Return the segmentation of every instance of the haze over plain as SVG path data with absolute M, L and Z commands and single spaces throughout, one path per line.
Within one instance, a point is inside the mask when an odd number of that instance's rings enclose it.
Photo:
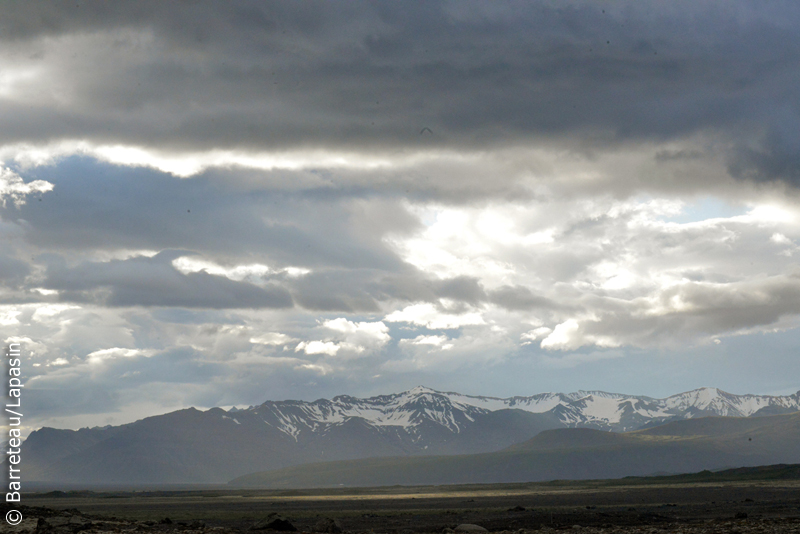
M 265 400 L 399 392 L 423 383 L 438 390 L 503 397 L 596 389 L 661 397 L 707 385 L 735 393 L 786 394 L 797 392 L 800 279 L 795 257 L 800 230 L 800 120 L 800 6 L 790 2 L 676 2 L 669 3 L 475 2 L 337 3 L 81 1 L 0 4 L 0 322 L 5 342 L 20 342 L 26 354 L 25 422 L 30 428 L 118 424 L 180 408 L 261 404 Z

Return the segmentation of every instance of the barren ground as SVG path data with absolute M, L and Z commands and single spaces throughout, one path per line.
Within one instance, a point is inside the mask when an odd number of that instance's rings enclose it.
M 685 532 L 800 532 L 800 482 L 752 483 L 608 486 L 595 483 L 488 485 L 413 488 L 405 487 L 293 491 L 273 491 L 214 489 L 171 491 L 110 491 L 24 494 L 20 509 L 26 519 L 14 529 L 2 522 L 1 532 L 65 534 L 133 531 L 157 534 L 205 532 L 222 534 L 247 531 L 274 512 L 287 519 L 302 532 L 318 531 L 321 518 L 332 518 L 345 532 L 385 534 L 440 533 L 464 523 L 477 524 L 492 532 L 567 529 L 589 532 Z

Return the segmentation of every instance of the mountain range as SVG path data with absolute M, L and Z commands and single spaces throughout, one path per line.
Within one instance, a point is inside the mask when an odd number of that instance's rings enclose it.
M 682 473 L 784 463 L 789 464 L 800 463 L 800 413 L 753 418 L 731 417 L 710 417 L 671 422 L 658 427 L 623 433 L 615 433 L 586 428 L 555 429 L 542 432 L 531 439 L 498 452 L 468 455 L 377 458 L 310 464 L 247 475 L 230 481 L 233 487 L 296 488 L 359 486 L 422 485 L 530 482 L 563 479 L 602 479 Z
M 418 387 L 405 392 L 362 399 L 344 395 L 315 401 L 268 401 L 260 405 L 226 411 L 219 408 L 202 411 L 192 408 L 140 420 L 126 425 L 68 430 L 45 428 L 32 432 L 23 445 L 23 459 L 27 480 L 92 484 L 217 483 L 260 471 L 275 470 L 321 461 L 354 460 L 363 458 L 477 454 L 498 451 L 530 439 L 547 430 L 571 428 L 621 432 L 657 427 L 666 423 L 708 416 L 745 418 L 792 413 L 800 410 L 800 392 L 787 396 L 734 395 L 714 388 L 704 388 L 661 399 L 601 392 L 545 393 L 527 397 L 500 398 L 473 396 Z

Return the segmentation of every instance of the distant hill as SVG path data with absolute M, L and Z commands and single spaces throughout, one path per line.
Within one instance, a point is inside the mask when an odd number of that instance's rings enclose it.
M 355 486 L 529 482 L 559 479 L 601 479 L 651 475 L 655 473 L 686 473 L 724 468 L 784 463 L 800 463 L 800 413 L 752 418 L 712 417 L 668 423 L 656 428 L 617 434 L 591 429 L 560 429 L 544 431 L 531 439 L 498 452 L 444 457 L 402 458 L 380 458 L 315 464 L 253 474 L 231 480 L 230 485 L 271 488 Z
M 762 415 L 771 411 L 796 413 L 800 408 L 800 393 L 788 396 L 733 395 L 714 388 L 704 388 L 661 399 L 601 392 L 546 393 L 525 397 L 497 398 L 465 395 L 419 387 L 406 392 L 363 399 L 347 396 L 312 401 L 270 401 L 245 409 L 225 411 L 218 408 L 202 411 L 192 408 L 145 419 L 122 426 L 74 430 L 43 428 L 32 433 L 22 446 L 26 480 L 35 481 L 97 484 L 120 483 L 223 483 L 235 477 L 258 471 L 286 468 L 314 462 L 368 458 L 471 454 L 497 451 L 529 439 L 547 430 L 571 427 L 608 431 L 621 431 L 655 427 L 666 422 L 713 415 L 741 416 Z M 541 439 L 557 439 L 548 434 Z
M 643 477 L 626 477 L 622 479 L 608 482 L 617 482 L 627 484 L 677 484 L 682 483 L 762 481 L 800 480 L 800 464 L 777 464 L 773 465 L 735 468 L 716 471 L 705 470 L 701 472 L 667 476 Z

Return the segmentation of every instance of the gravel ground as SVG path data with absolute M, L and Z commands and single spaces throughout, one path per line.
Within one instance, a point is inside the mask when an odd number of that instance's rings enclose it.
M 209 526 L 200 522 L 188 523 L 183 522 L 177 523 L 128 521 L 105 518 L 89 517 L 74 510 L 60 512 L 42 508 L 19 507 L 25 518 L 19 525 L 10 526 L 4 522 L 0 526 L 0 532 L 11 534 L 101 534 L 105 533 L 200 534 L 241 534 L 242 530 L 234 527 Z M 566 531 L 589 534 L 597 533 L 694 534 L 800 533 L 800 518 L 743 519 L 719 519 L 690 524 L 671 521 L 661 525 L 627 525 L 582 526 L 577 524 L 552 527 L 544 525 L 537 529 L 525 529 L 494 531 L 500 534 L 522 534 Z M 255 534 L 271 534 L 277 531 L 267 529 L 257 530 L 249 528 L 243 530 Z M 367 531 L 354 531 L 359 534 L 380 534 L 381 530 L 372 529 Z M 454 531 L 447 527 L 439 532 L 450 534 Z M 399 532 L 420 532 L 412 529 L 404 529 Z
M 515 493 L 486 491 L 455 492 L 445 488 L 426 493 L 404 493 L 404 489 L 386 489 L 402 493 L 360 495 L 341 492 L 327 494 L 294 492 L 290 495 L 234 491 L 198 492 L 156 492 L 149 494 L 130 492 L 103 493 L 55 498 L 28 496 L 22 500 L 29 505 L 16 507 L 23 515 L 23 522 L 14 527 L 0 521 L 0 534 L 99 534 L 105 532 L 130 532 L 160 534 L 269 534 L 270 521 L 277 518 L 287 521 L 300 532 L 371 534 L 459 534 L 457 527 L 464 524 L 478 525 L 493 533 L 518 534 L 569 530 L 574 532 L 671 534 L 773 532 L 800 533 L 800 483 L 772 484 L 753 484 L 540 489 Z M 4 504 L 0 511 L 4 515 L 10 507 Z

